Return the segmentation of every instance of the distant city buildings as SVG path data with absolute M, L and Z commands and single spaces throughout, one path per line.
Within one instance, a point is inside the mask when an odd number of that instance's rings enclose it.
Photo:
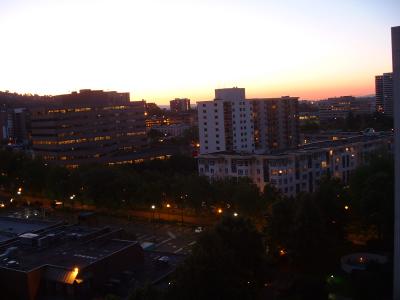
M 0 110 L 0 142 L 16 145 L 24 146 L 24 147 L 28 146 L 30 139 L 30 123 L 29 121 L 30 115 L 29 111 L 25 108 L 11 108 L 4 106 L 4 108 Z
M 321 180 L 324 176 L 331 176 L 337 178 L 346 183 L 349 179 L 351 172 L 366 162 L 371 154 L 380 151 L 391 151 L 393 146 L 393 135 L 391 132 L 382 134 L 362 135 L 307 144 L 297 149 L 282 151 L 274 153 L 256 154 L 225 152 L 199 155 L 199 174 L 206 176 L 211 179 L 221 179 L 230 177 L 237 178 L 245 177 L 250 178 L 262 192 L 267 185 L 274 187 L 284 195 L 292 198 L 302 192 L 314 192 L 318 187 Z
M 343 119 L 349 116 L 350 112 L 354 115 L 363 115 L 372 114 L 375 110 L 373 102 L 374 99 L 370 97 L 362 97 L 358 98 L 351 96 L 342 96 L 335 98 L 329 98 L 325 100 L 318 101 L 319 113 L 319 120 L 322 122 L 328 122 L 332 120 Z
M 8 126 L 7 122 L 8 118 L 7 119 L 8 114 L 7 113 L 7 109 L 4 107 L 0 107 L 0 143 L 5 142 L 7 141 L 8 137 Z
M 376 103 L 376 111 L 384 114 L 389 116 L 393 116 L 393 73 L 384 73 L 383 75 L 379 75 L 375 77 L 375 83 Z
M 190 104 L 190 99 L 186 98 L 175 98 L 175 99 L 170 101 L 170 108 L 171 112 L 185 112 L 190 110 L 191 109 Z

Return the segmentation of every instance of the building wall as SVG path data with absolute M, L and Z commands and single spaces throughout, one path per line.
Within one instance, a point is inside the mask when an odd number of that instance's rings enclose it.
M 144 263 L 144 253 L 142 249 L 139 244 L 132 244 L 132 245 L 110 255 L 86 267 L 82 271 L 82 276 L 85 277 L 85 274 L 93 274 L 91 281 L 91 287 L 93 291 L 97 289 L 99 290 L 103 290 L 108 280 L 114 276 L 120 274 L 125 271 L 133 268 L 133 267 Z
M 256 150 L 263 151 L 288 149 L 295 148 L 299 145 L 299 126 L 298 97 L 282 97 L 280 98 L 250 99 L 253 106 L 254 126 L 254 130 Z
M 42 156 L 45 160 L 56 161 L 68 165 L 74 165 L 94 161 L 99 158 L 119 155 L 141 149 L 146 144 L 145 113 L 145 105 L 143 101 L 133 102 L 126 101 L 126 99 L 117 102 L 113 93 L 110 102 L 105 101 L 94 104 L 89 96 L 90 101 L 74 105 L 72 101 L 67 106 L 64 101 L 51 106 L 31 108 L 31 124 L 33 149 L 36 154 Z
M 245 100 L 245 96 L 244 89 L 233 88 L 231 89 L 219 89 L 215 90 L 215 100 L 198 102 L 197 108 L 198 110 L 198 116 L 200 147 L 200 153 L 204 154 L 217 152 L 228 151 L 243 152 L 250 153 L 254 152 L 254 127 L 252 115 L 252 106 L 250 101 Z
M 199 133 L 200 149 L 200 153 L 209 153 L 220 152 L 225 151 L 231 147 L 231 144 L 226 144 L 225 131 L 224 101 L 206 101 L 198 103 L 198 113 Z
M 244 155 L 234 154 L 216 154 L 200 155 L 199 160 L 199 174 L 211 178 L 216 178 L 220 179 L 230 177 L 238 178 L 241 177 L 248 177 L 263 191 L 266 185 L 271 185 L 275 187 L 286 196 L 295 196 L 301 192 L 313 192 L 318 188 L 320 180 L 323 176 L 328 175 L 340 179 L 344 184 L 348 182 L 351 172 L 367 161 L 368 155 L 377 151 L 384 149 L 391 149 L 392 143 L 391 135 L 371 140 L 343 143 L 338 146 L 334 144 L 320 148 L 316 147 L 305 148 L 297 151 L 288 151 L 277 155 L 255 154 Z
M 393 300 L 400 300 L 400 148 L 400 77 L 400 26 L 391 28 L 392 48 L 393 78 L 394 86 L 394 106 L 395 112 L 394 116 L 395 130 L 395 221 L 394 230 L 395 234 L 394 241 L 394 291 Z
M 42 272 L 40 268 L 31 272 L 31 274 L 24 272 L 6 268 L 0 266 L 0 291 L 1 299 L 29 300 L 37 299 L 40 284 L 41 272 Z
M 181 99 L 177 98 L 175 99 L 170 101 L 170 110 L 173 112 L 182 112 L 189 111 L 190 109 L 190 99 L 186 98 Z
M 375 77 L 375 81 L 376 103 L 376 111 L 381 112 L 389 116 L 393 116 L 393 73 L 384 73 L 383 75 L 379 75 Z
M 0 142 L 4 141 L 8 139 L 7 128 L 7 113 L 6 109 L 1 109 L 0 107 Z

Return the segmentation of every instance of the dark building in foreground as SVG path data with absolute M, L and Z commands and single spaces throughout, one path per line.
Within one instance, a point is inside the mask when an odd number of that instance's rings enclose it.
M 145 110 L 145 101 L 130 102 L 129 93 L 122 93 L 87 90 L 83 90 L 66 95 L 55 96 L 48 104 L 32 108 L 30 112 L 32 145 L 35 154 L 42 156 L 45 160 L 59 162 L 72 168 L 82 163 L 87 163 L 99 161 L 104 162 L 112 162 L 116 157 L 141 150 L 146 145 Z
M 63 299 L 104 299 L 105 295 L 112 294 L 125 299 L 137 288 L 150 284 L 158 286 L 167 286 L 168 277 L 183 260 L 184 256 L 176 254 L 151 251 L 144 251 L 138 242 L 124 239 L 125 234 L 122 229 L 107 227 L 98 228 L 85 226 L 81 224 L 68 225 L 62 222 L 52 222 L 35 219 L 0 217 L 0 299 L 26 300 Z
M 395 218 L 394 231 L 395 235 L 394 240 L 394 289 L 393 300 L 400 300 L 400 153 L 399 149 L 400 145 L 400 26 L 392 27 L 391 31 L 392 45 L 392 61 L 393 69 L 394 91 L 394 106 L 395 114 L 394 112 L 395 134 L 395 208 L 395 212 L 394 214 Z
M 124 272 L 144 262 L 144 251 L 137 242 L 120 239 L 123 230 L 107 228 L 92 228 L 75 225 L 68 225 L 2 217 L 0 217 L 0 227 L 6 230 L 1 233 L 0 246 L 0 286 L 2 299 L 67 299 L 90 299 L 97 294 L 102 295 L 112 289 L 111 283 L 113 278 L 123 278 Z

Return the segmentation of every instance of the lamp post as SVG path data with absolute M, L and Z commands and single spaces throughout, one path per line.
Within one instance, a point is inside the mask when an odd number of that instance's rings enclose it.
M 153 216 L 152 221 L 153 225 L 152 223 L 153 231 L 153 238 L 155 238 L 155 212 L 156 206 L 154 205 L 152 205 L 151 208 Z
M 186 194 L 182 195 L 181 195 L 180 199 L 181 197 L 181 226 L 183 226 L 184 222 L 184 205 L 188 195 Z

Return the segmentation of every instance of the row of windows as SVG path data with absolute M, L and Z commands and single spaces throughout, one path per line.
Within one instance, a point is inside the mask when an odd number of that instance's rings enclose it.
M 97 136 L 99 137 L 88 138 L 72 139 L 59 141 L 41 140 L 34 140 L 33 143 L 35 145 L 65 145 L 69 144 L 82 143 L 91 141 L 95 141 L 110 140 L 111 138 L 111 136 Z

